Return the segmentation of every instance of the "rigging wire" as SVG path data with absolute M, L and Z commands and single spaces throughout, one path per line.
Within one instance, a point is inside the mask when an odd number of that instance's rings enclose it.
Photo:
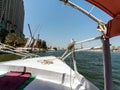
M 91 14 L 92 11 L 94 10 L 95 6 L 92 6 L 92 7 L 88 13 Z

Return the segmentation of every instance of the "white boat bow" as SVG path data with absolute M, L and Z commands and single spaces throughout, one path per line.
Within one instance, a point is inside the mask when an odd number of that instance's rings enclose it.
M 24 59 L 24 60 L 22 59 L 13 61 L 1 62 L 0 65 L 0 74 L 3 74 L 7 72 L 14 71 L 25 72 L 29 72 L 34 76 L 36 77 L 31 83 L 24 88 L 24 90 L 100 90 L 90 82 L 83 76 L 82 75 L 77 73 L 77 74 L 64 62 L 61 60 L 53 56 L 48 56 L 46 57 L 40 57 Z

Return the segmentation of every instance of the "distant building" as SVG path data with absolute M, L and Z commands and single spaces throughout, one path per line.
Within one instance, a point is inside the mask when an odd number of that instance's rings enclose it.
M 10 32 L 15 32 L 19 34 L 21 36 L 23 36 L 23 32 L 24 20 L 25 11 L 24 10 L 24 4 L 23 0 L 0 0 L 0 28 L 5 28 L 6 29 Z

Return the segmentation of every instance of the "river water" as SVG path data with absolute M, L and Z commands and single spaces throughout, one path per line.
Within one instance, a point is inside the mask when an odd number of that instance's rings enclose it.
M 89 51 L 85 52 L 77 52 L 75 55 L 76 60 L 77 62 L 77 66 L 79 73 L 80 73 L 84 76 L 90 81 L 94 84 L 99 88 L 101 89 L 99 90 L 104 90 L 104 81 L 103 66 L 103 53 L 101 52 L 92 52 Z M 120 52 L 111 52 L 112 66 L 112 74 L 113 86 L 113 90 L 120 90 Z M 56 51 L 54 52 L 50 52 L 40 53 L 41 56 L 54 55 L 58 57 L 62 55 L 65 52 L 61 51 Z M 73 67 L 71 63 L 72 59 L 71 61 L 71 57 L 69 57 L 65 60 L 66 62 L 66 63 L 72 67 Z

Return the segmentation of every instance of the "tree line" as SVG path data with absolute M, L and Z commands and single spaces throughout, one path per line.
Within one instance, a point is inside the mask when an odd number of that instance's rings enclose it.
M 1 29 L 0 32 L 0 39 L 1 43 L 2 43 L 15 47 L 24 47 L 27 42 L 28 39 L 23 37 L 20 37 L 18 34 L 14 32 L 10 32 L 10 33 L 5 29 Z M 36 44 L 35 48 L 40 48 L 47 49 L 47 46 L 46 41 L 39 39 L 38 40 Z

